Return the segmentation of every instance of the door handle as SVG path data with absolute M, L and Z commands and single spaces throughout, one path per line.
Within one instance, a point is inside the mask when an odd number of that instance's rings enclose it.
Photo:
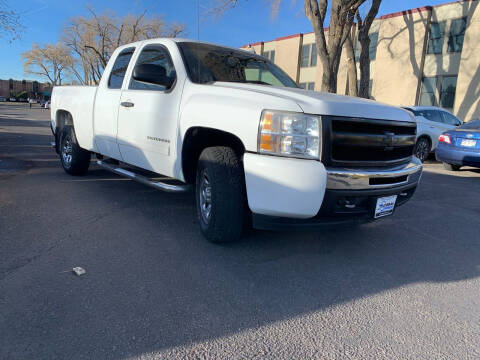
M 127 101 L 125 102 L 121 102 L 121 104 L 120 105 L 124 107 L 133 107 L 134 105 L 134 103 Z

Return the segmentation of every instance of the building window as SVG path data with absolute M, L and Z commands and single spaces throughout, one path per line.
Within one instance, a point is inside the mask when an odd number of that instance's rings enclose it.
M 440 76 L 436 77 L 427 77 L 423 79 L 422 90 L 419 105 L 426 106 L 439 106 L 448 110 L 452 110 L 454 106 L 457 82 L 457 76 Z
M 457 82 L 457 76 L 444 76 L 441 81 L 440 96 L 440 106 L 445 109 L 452 110 L 454 106 Z
M 311 45 L 311 51 L 310 62 L 310 66 L 315 67 L 317 64 L 317 47 L 315 43 Z
M 273 63 L 274 63 L 275 57 L 275 50 L 270 50 L 272 51 L 267 51 L 263 52 L 263 54 L 262 55 Z
M 452 21 L 450 28 L 448 43 L 448 52 L 462 52 L 463 43 L 467 24 L 467 18 L 462 18 L 460 19 L 456 19 Z
M 313 91 L 315 87 L 315 83 L 313 82 L 307 82 L 305 83 L 299 83 L 299 87 L 303 89 L 309 90 Z
M 374 60 L 376 59 L 376 55 L 378 42 L 378 32 L 374 33 L 369 34 L 370 41 L 369 50 L 369 58 L 370 60 Z M 358 37 L 355 42 L 355 50 L 354 48 L 355 54 L 355 60 L 359 62 L 360 54 L 359 44 Z
M 435 106 L 436 104 L 435 97 L 436 99 L 436 87 L 437 79 L 434 77 L 427 77 L 423 79 L 423 80 L 421 96 L 420 103 L 419 105 L 428 106 Z
M 440 22 L 431 22 L 429 41 L 428 48 L 428 54 L 440 54 L 442 53 L 444 38 L 445 27 L 446 21 Z
M 373 34 L 369 34 L 370 42 L 369 50 L 369 54 L 370 60 L 375 60 L 376 58 L 377 47 L 378 41 L 378 33 L 371 33 Z
M 305 44 L 307 45 L 302 45 L 301 52 L 300 67 L 313 67 L 317 65 L 317 49 L 316 44 Z

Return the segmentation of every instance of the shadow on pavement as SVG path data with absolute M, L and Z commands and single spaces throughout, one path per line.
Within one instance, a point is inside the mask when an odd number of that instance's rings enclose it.
M 239 243 L 220 245 L 208 244 L 200 235 L 194 214 L 193 197 L 189 194 L 178 195 L 159 192 L 130 181 L 94 181 L 118 177 L 94 167 L 83 183 L 74 181 L 60 169 L 35 163 L 36 172 L 28 176 L 18 175 L 0 180 L 0 232 L 0 253 L 9 255 L 0 266 L 0 357 L 33 358 L 123 358 L 229 335 L 318 311 L 340 304 L 420 282 L 452 282 L 479 277 L 480 245 L 478 241 L 478 219 L 480 215 L 480 182 L 476 179 L 426 172 L 413 200 L 397 210 L 394 216 L 370 224 L 351 228 L 346 227 L 315 232 L 252 232 Z M 81 277 L 61 272 L 82 265 L 88 273 Z M 47 138 L 32 135 L 27 140 L 31 143 L 43 143 Z M 45 149 L 38 156 L 51 157 Z M 11 147 L 12 154 L 19 150 Z M 0 142 L 6 138 L 0 134 Z

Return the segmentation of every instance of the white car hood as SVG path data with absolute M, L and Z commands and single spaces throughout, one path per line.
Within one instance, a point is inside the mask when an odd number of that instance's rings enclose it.
M 414 117 L 407 111 L 400 108 L 370 100 L 360 98 L 305 90 L 301 89 L 282 87 L 276 87 L 265 85 L 239 83 L 217 82 L 212 85 L 235 89 L 241 89 L 284 98 L 295 101 L 302 109 L 305 113 L 323 115 L 329 115 L 351 117 L 390 120 L 415 122 Z

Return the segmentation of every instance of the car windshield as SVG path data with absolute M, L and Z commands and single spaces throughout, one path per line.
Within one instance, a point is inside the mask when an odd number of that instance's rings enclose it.
M 475 120 L 465 123 L 458 128 L 465 129 L 469 129 L 480 130 L 480 120 Z
M 208 44 L 189 42 L 180 42 L 178 45 L 184 59 L 190 79 L 195 83 L 204 84 L 219 81 L 226 82 L 251 83 L 276 86 L 297 88 L 296 83 L 282 70 L 267 59 L 257 55 L 246 52 Z

